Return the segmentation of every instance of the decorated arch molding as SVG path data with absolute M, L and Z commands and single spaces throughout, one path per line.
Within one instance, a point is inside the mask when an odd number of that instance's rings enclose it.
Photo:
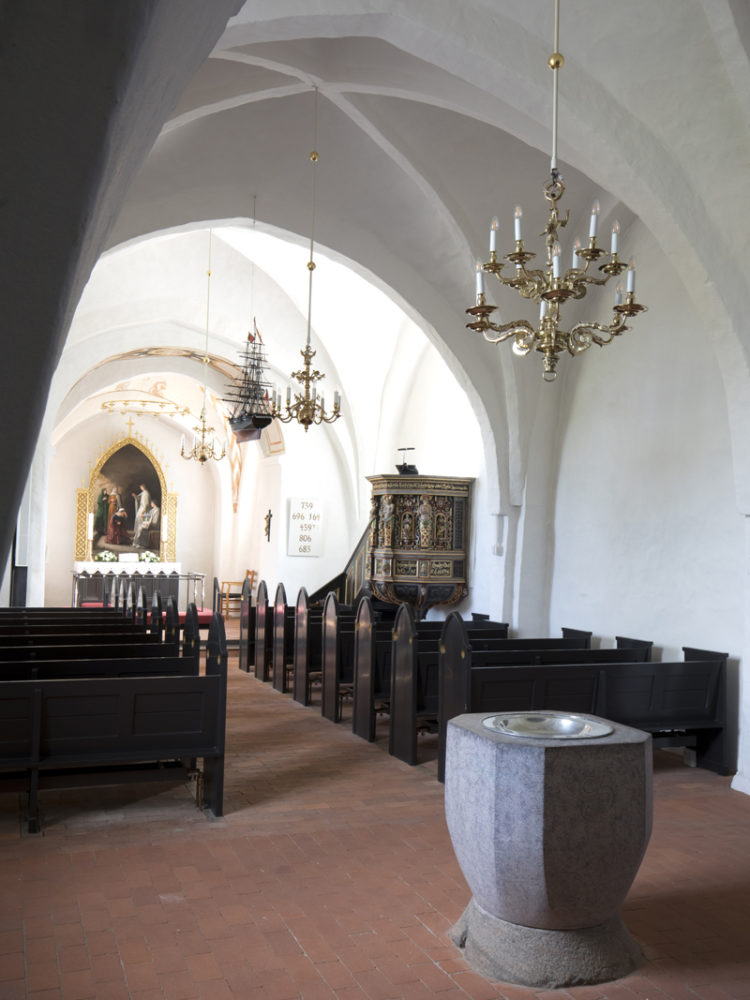
M 169 529 L 165 545 L 166 562 L 176 561 L 176 534 L 178 493 L 168 491 L 166 479 L 160 462 L 146 443 L 137 435 L 128 435 L 115 441 L 102 451 L 90 467 L 88 486 L 78 489 L 76 494 L 75 535 L 75 560 L 85 560 L 88 556 L 88 515 L 94 512 L 96 503 L 95 491 L 97 479 L 107 461 L 123 447 L 130 445 L 139 450 L 151 464 L 155 471 L 159 480 L 162 500 L 162 514 L 168 518 Z

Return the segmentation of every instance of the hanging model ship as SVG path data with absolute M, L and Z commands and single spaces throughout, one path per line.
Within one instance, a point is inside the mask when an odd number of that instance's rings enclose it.
M 254 319 L 252 333 L 248 333 L 247 341 L 240 355 L 242 362 L 242 374 L 228 386 L 229 392 L 223 399 L 231 408 L 229 422 L 236 439 L 239 443 L 258 439 L 263 429 L 270 424 L 273 418 L 271 407 L 270 393 L 271 385 L 265 379 L 266 360 L 263 350 L 262 339 Z

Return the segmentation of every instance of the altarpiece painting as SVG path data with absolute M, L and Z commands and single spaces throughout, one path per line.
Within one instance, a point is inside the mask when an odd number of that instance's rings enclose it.
M 95 557 L 105 549 L 115 554 L 151 552 L 172 562 L 175 557 L 174 533 L 177 496 L 166 491 L 166 483 L 160 465 L 143 442 L 135 438 L 126 438 L 116 443 L 100 456 L 91 472 L 88 489 L 78 490 L 76 521 L 76 559 L 86 559 L 89 545 L 91 556 Z M 162 535 L 166 517 L 169 527 L 166 538 Z

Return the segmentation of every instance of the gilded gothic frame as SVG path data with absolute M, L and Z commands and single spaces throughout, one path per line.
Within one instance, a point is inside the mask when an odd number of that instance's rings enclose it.
M 78 561 L 85 561 L 89 557 L 88 544 L 88 515 L 96 509 L 96 484 L 103 467 L 111 457 L 124 447 L 131 445 L 141 452 L 154 469 L 159 480 L 162 502 L 161 506 L 162 512 L 168 519 L 168 532 L 165 547 L 166 562 L 176 562 L 176 534 L 178 493 L 168 491 L 166 479 L 160 462 L 145 442 L 135 436 L 128 435 L 115 441 L 102 452 L 90 467 L 88 487 L 79 488 L 76 492 L 74 559 Z

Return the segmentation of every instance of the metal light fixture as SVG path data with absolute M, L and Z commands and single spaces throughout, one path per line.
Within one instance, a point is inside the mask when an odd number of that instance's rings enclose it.
M 591 214 L 587 247 L 577 240 L 573 248 L 571 267 L 563 272 L 558 231 L 569 223 L 569 211 L 561 218 L 557 205 L 565 190 L 557 165 L 558 72 L 565 62 L 559 51 L 559 0 L 555 0 L 554 29 L 554 50 L 547 62 L 553 73 L 553 105 L 551 178 L 544 188 L 544 196 L 549 205 L 549 217 L 544 230 L 546 262 L 545 268 L 531 269 L 526 266 L 536 255 L 525 249 L 521 231 L 522 210 L 518 206 L 515 211 L 515 249 L 499 261 L 496 248 L 498 220 L 492 219 L 488 263 L 476 262 L 476 304 L 465 311 L 474 319 L 466 327 L 482 333 L 488 342 L 497 343 L 513 338 L 513 352 L 523 356 L 533 349 L 543 354 L 543 378 L 550 382 L 556 378 L 559 355 L 566 351 L 575 357 L 593 345 L 604 346 L 629 328 L 625 321 L 647 308 L 635 300 L 635 267 L 632 260 L 627 264 L 618 258 L 619 222 L 612 225 L 609 261 L 598 266 L 603 278 L 589 273 L 589 265 L 608 253 L 597 244 L 599 204 L 595 201 Z M 627 282 L 624 294 L 621 283 L 617 285 L 611 322 L 607 324 L 586 321 L 577 323 L 567 332 L 560 329 L 560 307 L 567 298 L 582 299 L 589 285 L 605 285 L 610 277 L 619 275 L 627 268 Z M 524 319 L 496 324 L 489 319 L 496 308 L 485 301 L 484 272 L 496 275 L 502 284 L 516 289 L 522 297 L 540 304 L 538 328 Z M 515 266 L 513 276 L 502 275 L 505 262 Z
M 341 416 L 340 393 L 335 390 L 333 411 L 326 413 L 324 396 L 317 394 L 317 382 L 325 378 L 324 374 L 312 367 L 312 359 L 317 352 L 311 347 L 311 314 L 313 273 L 315 269 L 314 255 L 315 204 L 316 180 L 315 167 L 319 159 L 318 151 L 314 148 L 309 157 L 313 167 L 312 176 L 312 213 L 309 260 L 307 266 L 309 274 L 308 287 L 307 335 L 305 348 L 300 352 L 304 360 L 303 368 L 291 373 L 291 377 L 303 387 L 301 393 L 295 390 L 293 401 L 291 387 L 287 388 L 285 407 L 282 410 L 281 399 L 275 389 L 272 398 L 272 412 L 274 417 L 284 423 L 295 421 L 301 424 L 306 432 L 311 424 L 332 423 Z M 314 90 L 314 147 L 317 145 L 317 119 L 318 91 L 317 86 Z
M 193 428 L 194 435 L 192 448 L 186 452 L 184 435 L 182 436 L 180 453 L 182 458 L 188 460 L 196 460 L 202 465 L 210 460 L 219 461 L 225 457 L 226 448 L 224 443 L 219 454 L 217 442 L 212 436 L 214 427 L 207 425 L 206 418 L 207 380 L 207 367 L 210 362 L 208 350 L 210 303 L 211 264 L 211 253 L 212 231 L 209 230 L 208 264 L 207 275 L 206 323 L 205 346 L 203 361 L 204 369 L 203 402 L 198 425 Z

